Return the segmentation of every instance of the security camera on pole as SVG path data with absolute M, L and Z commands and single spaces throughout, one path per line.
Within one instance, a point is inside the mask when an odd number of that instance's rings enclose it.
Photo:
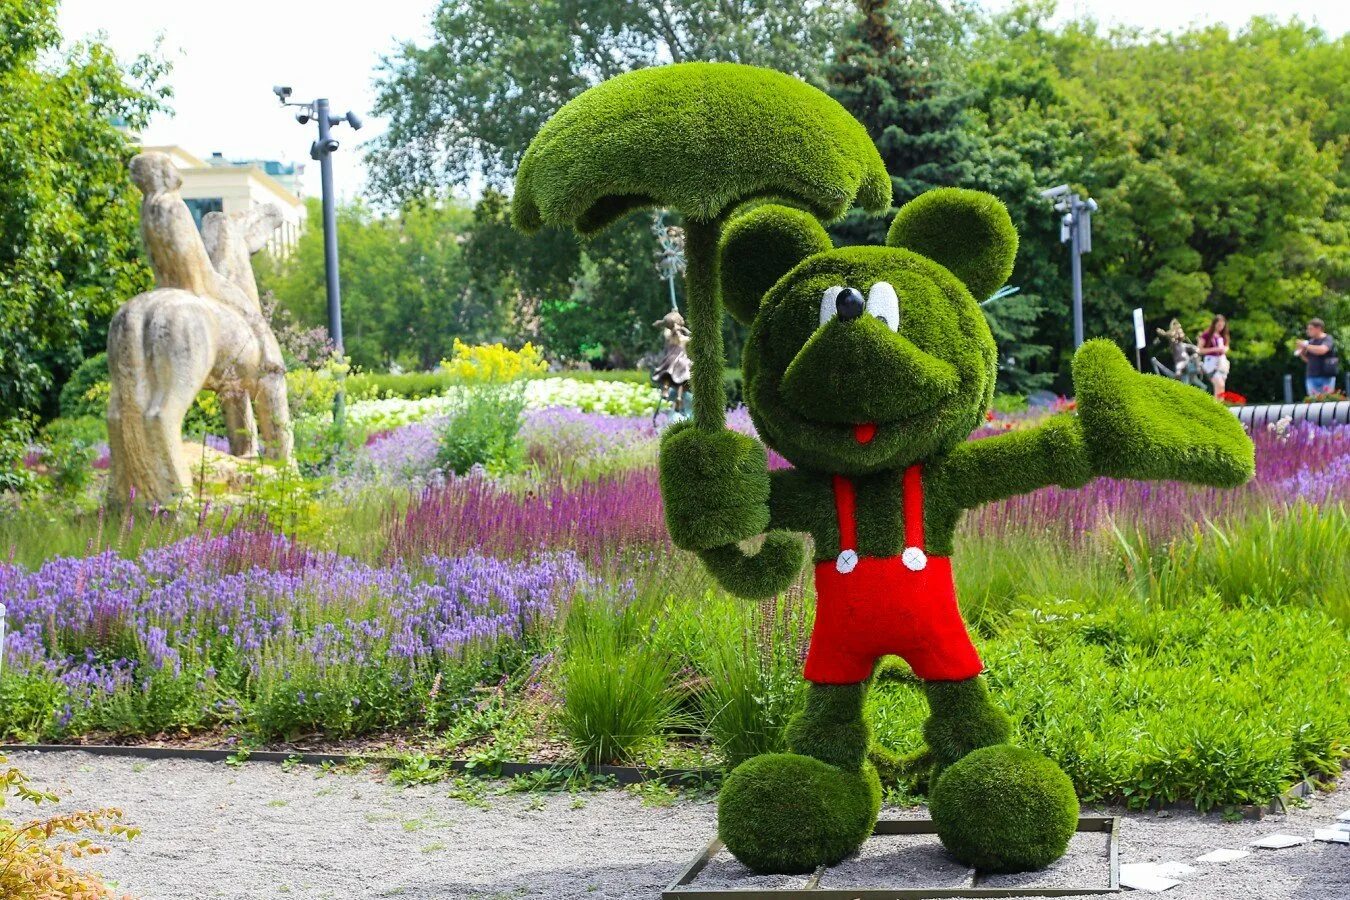
M 1084 341 L 1084 330 L 1082 296 L 1081 255 L 1091 251 L 1091 215 L 1099 208 L 1095 200 L 1082 198 L 1066 184 L 1040 192 L 1040 197 L 1054 201 L 1054 209 L 1062 214 L 1061 223 L 1061 243 L 1071 243 L 1074 347 L 1075 351 Z
M 339 148 L 339 142 L 331 137 L 331 127 L 345 122 L 354 130 L 359 130 L 364 123 L 357 113 L 350 111 L 341 116 L 332 116 L 328 98 L 320 98 L 310 102 L 291 102 L 292 87 L 277 85 L 272 90 L 283 106 L 300 108 L 295 120 L 304 125 L 315 119 L 318 125 L 318 140 L 311 145 L 310 157 L 320 163 L 325 256 L 325 267 L 330 340 L 337 355 L 342 357 L 344 348 L 342 328 L 336 221 L 331 155 Z M 344 414 L 344 392 L 340 383 L 334 402 L 334 423 L 341 425 Z

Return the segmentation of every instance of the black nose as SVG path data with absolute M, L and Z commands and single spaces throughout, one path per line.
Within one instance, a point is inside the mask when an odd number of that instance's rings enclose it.
M 861 291 L 851 287 L 845 287 L 838 293 L 836 300 L 836 310 L 838 318 L 845 320 L 850 320 L 858 318 L 864 313 L 865 301 Z

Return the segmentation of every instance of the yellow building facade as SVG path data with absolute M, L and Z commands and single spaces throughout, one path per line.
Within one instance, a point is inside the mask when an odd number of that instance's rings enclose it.
M 306 221 L 307 209 L 298 191 L 300 170 L 298 166 L 258 161 L 232 162 L 217 153 L 204 160 L 177 146 L 143 146 L 143 150 L 163 153 L 169 157 L 182 175 L 183 183 L 181 193 L 199 226 L 203 216 L 213 210 L 230 214 L 271 202 L 282 210 L 283 223 L 271 237 L 267 249 L 276 256 L 284 258 L 292 252 Z M 275 168 L 276 174 L 269 174 L 267 168 Z

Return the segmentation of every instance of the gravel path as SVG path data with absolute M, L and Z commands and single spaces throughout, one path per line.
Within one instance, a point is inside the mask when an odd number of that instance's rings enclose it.
M 400 790 L 371 775 L 322 775 L 311 767 L 285 772 L 275 765 L 254 762 L 235 769 L 219 764 L 103 758 L 78 753 L 20 754 L 13 760 L 38 783 L 65 796 L 64 808 L 119 805 L 144 834 L 96 860 L 96 866 L 118 889 L 146 900 L 214 900 L 218 898 L 407 898 L 411 900 L 454 898 L 655 898 L 714 832 L 715 810 L 710 802 L 680 802 L 665 808 L 648 808 L 633 794 L 613 790 L 579 795 L 510 795 L 489 797 L 487 809 L 447 797 L 444 784 Z M 1350 784 L 1312 799 L 1310 807 L 1254 822 L 1224 823 L 1218 816 L 1129 814 L 1121 829 L 1121 862 L 1184 862 L 1196 868 L 1162 896 L 1172 900 L 1343 900 L 1350 897 L 1350 847 L 1317 842 L 1279 851 L 1256 850 L 1245 858 L 1225 864 L 1196 862 L 1194 857 L 1218 848 L 1242 849 L 1260 836 L 1280 832 L 1310 837 L 1314 827 L 1329 827 L 1340 811 L 1350 810 Z M 961 883 L 966 873 L 929 842 L 911 838 L 877 837 L 858 856 L 826 874 L 824 886 L 913 886 Z M 1078 835 L 1067 857 L 1049 872 L 985 883 L 1012 886 L 1055 883 L 1092 884 L 1104 873 L 1104 840 L 1096 835 Z M 728 857 L 717 860 L 705 876 L 746 886 L 739 865 Z M 922 811 L 889 810 L 883 816 L 922 815 Z

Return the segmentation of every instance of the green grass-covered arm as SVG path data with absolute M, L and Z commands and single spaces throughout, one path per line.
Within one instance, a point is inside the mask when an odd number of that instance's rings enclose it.
M 1090 456 L 1078 421 L 1071 413 L 1052 416 L 1039 426 L 960 444 L 927 475 L 936 496 L 958 509 L 969 509 L 1053 485 L 1069 488 L 1081 487 L 1093 478 Z
M 1172 480 L 1222 487 L 1235 487 L 1249 480 L 1255 472 L 1254 446 L 1236 416 L 1203 390 L 1164 377 L 1137 373 L 1116 345 L 1104 339 L 1094 339 L 1080 347 L 1073 360 L 1073 376 L 1079 422 L 1091 462 L 1092 473 L 1097 476 L 1141 480 Z
M 956 508 L 968 509 L 1052 485 L 1078 488 L 1094 477 L 1146 480 L 1173 480 L 1224 487 L 1240 485 L 1254 473 L 1254 447 L 1236 417 L 1204 391 L 1160 376 L 1138 374 L 1112 342 L 1100 338 L 1084 344 L 1074 357 L 1073 368 L 1077 413 L 1054 416 L 1038 427 L 960 444 L 929 474 L 940 496 Z

